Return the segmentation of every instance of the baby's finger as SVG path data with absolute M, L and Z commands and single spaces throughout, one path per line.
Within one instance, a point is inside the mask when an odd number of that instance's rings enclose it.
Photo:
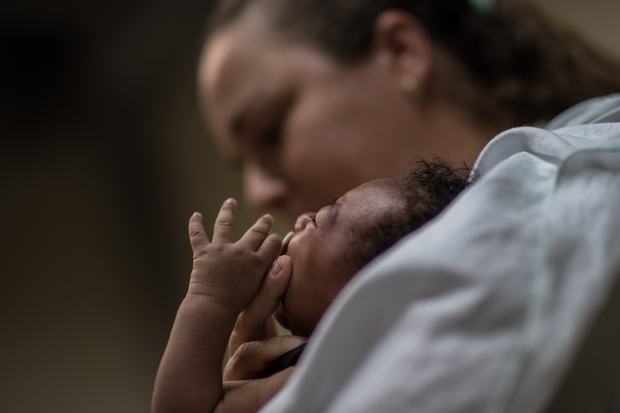
M 194 256 L 204 249 L 209 243 L 209 239 L 204 229 L 201 213 L 195 212 L 190 218 L 188 225 L 188 231 L 190 243 L 194 254 Z
M 234 219 L 234 210 L 236 206 L 236 200 L 230 198 L 224 202 L 216 218 L 214 226 L 213 239 L 213 243 L 232 243 Z
M 243 320 L 250 327 L 256 325 L 263 325 L 275 311 L 290 281 L 291 267 L 290 257 L 281 255 L 269 273 L 263 280 L 262 284 L 257 294 L 242 314 Z
M 288 256 L 280 256 L 263 281 L 257 294 L 250 303 L 244 312 L 244 315 L 262 324 L 274 313 L 282 296 L 287 288 L 292 270 L 291 263 L 291 258 Z
M 277 258 L 280 252 L 282 243 L 282 239 L 279 235 L 275 233 L 270 233 L 267 237 L 257 250 L 257 255 L 265 262 L 271 262 Z
M 230 354 L 233 354 L 242 343 L 258 340 L 266 338 L 266 326 L 279 304 L 280 300 L 286 289 L 290 280 L 291 270 L 290 256 L 281 256 L 270 271 L 264 278 L 259 291 L 246 308 L 240 315 L 237 321 L 229 342 L 229 346 Z
M 270 317 L 265 321 L 263 325 L 257 325 L 253 326 L 253 329 L 245 328 L 246 324 L 243 320 L 243 317 L 245 310 L 239 316 L 232 332 L 231 333 L 228 344 L 228 354 L 231 355 L 235 353 L 239 346 L 247 342 L 259 340 L 262 340 L 279 335 L 278 327 L 277 327 L 276 322 L 273 316 Z
M 264 369 L 277 357 L 299 346 L 307 341 L 306 338 L 295 336 L 278 336 L 265 340 L 246 343 L 240 346 L 236 352 L 232 355 L 225 366 L 223 376 L 224 380 L 245 380 L 257 378 Z
M 270 232 L 273 221 L 273 216 L 266 214 L 259 218 L 245 233 L 239 241 L 239 245 L 240 244 L 249 249 L 255 252 L 263 242 Z

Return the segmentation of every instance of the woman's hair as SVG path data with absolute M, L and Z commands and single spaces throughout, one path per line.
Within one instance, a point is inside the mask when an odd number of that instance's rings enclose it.
M 471 96 L 450 96 L 474 109 L 473 115 L 484 123 L 496 126 L 511 126 L 547 120 L 573 105 L 586 99 L 620 91 L 620 64 L 589 47 L 581 38 L 552 22 L 525 0 L 500 0 L 483 2 L 471 0 L 220 0 L 209 23 L 209 33 L 215 32 L 233 23 L 250 5 L 262 6 L 275 32 L 313 45 L 335 60 L 344 64 L 353 64 L 363 60 L 372 52 L 374 24 L 381 12 L 391 9 L 400 9 L 414 15 L 424 27 L 430 39 L 453 57 L 467 73 L 476 92 Z

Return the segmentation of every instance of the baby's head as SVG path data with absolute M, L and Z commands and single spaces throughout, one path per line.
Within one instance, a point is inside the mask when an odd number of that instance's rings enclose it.
M 297 334 L 306 336 L 310 334 L 327 308 L 346 283 L 363 267 L 406 235 L 429 221 L 445 208 L 467 184 L 464 171 L 456 171 L 442 163 L 417 162 L 405 178 L 375 180 L 355 188 L 315 213 L 305 214 L 299 217 L 295 226 L 295 233 L 284 252 L 290 256 L 292 265 L 291 281 L 276 314 L 280 322 Z

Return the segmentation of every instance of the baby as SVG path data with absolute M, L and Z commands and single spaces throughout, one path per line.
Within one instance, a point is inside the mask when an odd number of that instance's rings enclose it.
M 467 184 L 463 171 L 455 171 L 445 164 L 418 162 L 405 178 L 377 180 L 357 187 L 315 213 L 304 214 L 297 219 L 294 234 L 284 253 L 290 257 L 291 271 L 290 281 L 276 313 L 277 320 L 296 335 L 309 336 L 327 308 L 346 283 L 363 267 L 406 235 L 424 224 L 441 212 Z
M 187 294 L 179 309 L 157 376 L 153 400 L 153 412 L 217 411 L 256 411 L 281 387 L 290 373 L 290 368 L 263 380 L 255 380 L 229 390 L 223 387 L 221 367 L 227 344 L 239 315 L 254 306 L 259 296 L 271 296 L 277 304 L 276 318 L 296 335 L 309 336 L 329 305 L 344 286 L 361 268 L 404 236 L 430 220 L 445 208 L 466 185 L 466 180 L 446 165 L 420 162 L 406 178 L 377 180 L 357 187 L 315 213 L 305 214 L 298 218 L 292 238 L 284 246 L 278 235 L 270 232 L 273 218 L 265 214 L 236 242 L 232 239 L 236 201 L 229 199 L 222 206 L 214 224 L 213 239 L 209 242 L 200 214 L 196 213 L 189 220 L 189 233 L 193 254 L 193 266 Z

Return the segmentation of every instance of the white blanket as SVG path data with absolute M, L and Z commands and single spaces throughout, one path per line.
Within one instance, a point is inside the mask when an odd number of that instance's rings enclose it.
M 565 113 L 550 124 L 554 129 L 518 128 L 502 133 L 486 146 L 476 165 L 482 176 L 440 216 L 374 261 L 349 284 L 328 311 L 311 340 L 292 381 L 264 408 L 262 412 L 435 412 L 539 412 L 556 389 L 586 331 L 620 270 L 620 94 L 587 102 Z

